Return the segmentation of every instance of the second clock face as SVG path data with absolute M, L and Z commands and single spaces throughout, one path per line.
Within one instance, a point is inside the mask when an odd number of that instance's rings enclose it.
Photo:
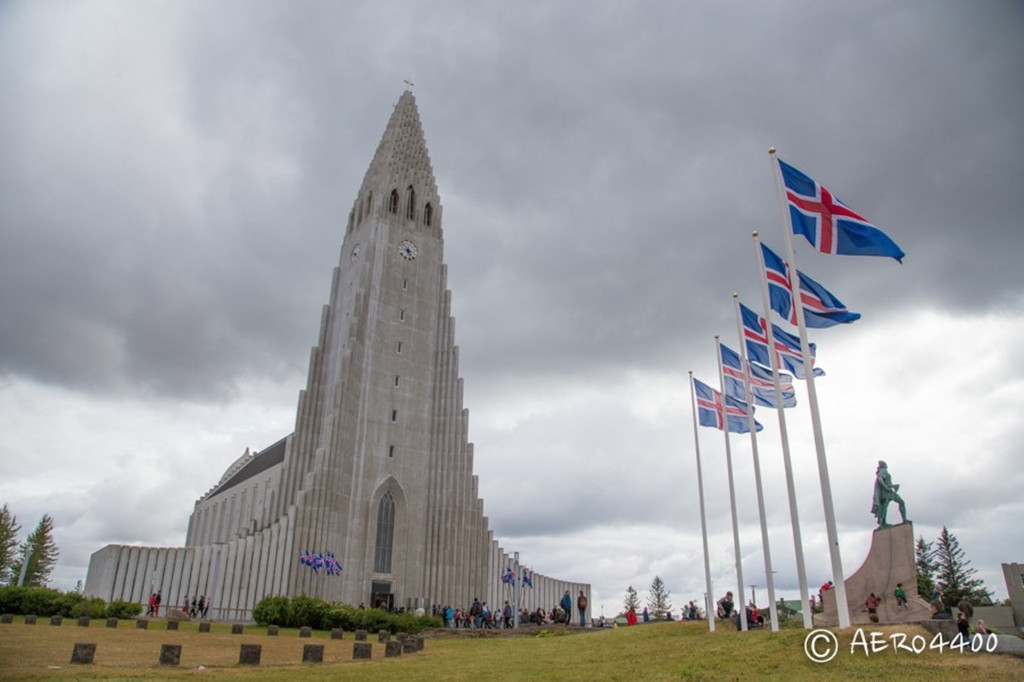
M 410 261 L 415 259 L 418 254 L 418 250 L 415 244 L 408 240 L 404 240 L 398 245 L 399 254 L 405 259 Z

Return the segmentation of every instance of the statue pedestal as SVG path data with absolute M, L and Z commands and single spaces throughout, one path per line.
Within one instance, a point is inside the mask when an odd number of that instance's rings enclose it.
M 917 622 L 931 618 L 929 603 L 918 595 L 913 525 L 909 521 L 897 525 L 878 528 L 874 531 L 868 555 L 861 567 L 845 581 L 851 624 L 859 626 L 872 624 L 864 604 L 870 593 L 874 593 L 880 601 L 877 611 L 879 624 Z M 816 626 L 837 626 L 838 614 L 834 590 L 826 590 L 822 592 L 823 598 L 823 613 L 815 614 L 813 619 Z M 898 583 L 902 583 L 907 599 L 907 606 L 898 607 L 893 592 Z

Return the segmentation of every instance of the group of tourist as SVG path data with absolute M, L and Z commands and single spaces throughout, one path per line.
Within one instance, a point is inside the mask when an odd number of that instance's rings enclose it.
M 441 616 L 445 628 L 477 629 L 489 629 L 512 628 L 514 624 L 514 610 L 507 599 L 501 609 L 492 609 L 487 602 L 475 598 L 472 605 L 467 609 L 447 605 L 433 610 Z M 540 606 L 536 610 L 522 609 L 519 614 L 520 623 L 528 624 L 569 624 L 571 619 L 572 599 L 568 590 L 559 602 L 549 612 Z M 580 626 L 585 628 L 588 600 L 581 589 L 577 598 L 577 608 Z
M 187 596 L 183 599 L 182 610 L 192 618 L 199 617 L 205 619 L 209 608 L 209 603 L 204 595 L 197 597 L 192 595 L 191 602 Z
M 150 596 L 146 613 L 147 616 L 153 616 L 155 617 L 159 615 L 159 608 L 162 602 L 162 591 L 157 591 Z
M 652 617 L 648 608 L 644 607 L 639 617 L 634 606 L 630 606 L 625 613 L 627 625 L 634 625 L 640 622 L 641 617 L 644 623 L 650 622 Z M 680 612 L 680 621 L 697 620 L 701 620 L 702 616 L 700 611 L 692 599 L 688 604 L 683 606 Z M 662 616 L 663 620 L 670 621 L 674 620 L 672 613 L 669 609 Z
M 186 595 L 183 600 L 181 610 L 191 618 L 195 617 L 206 618 L 209 607 L 209 603 L 204 595 L 198 597 L 194 596 L 191 599 Z M 157 592 L 152 593 L 148 601 L 146 616 L 159 617 L 159 612 L 162 601 L 162 591 L 158 590 Z

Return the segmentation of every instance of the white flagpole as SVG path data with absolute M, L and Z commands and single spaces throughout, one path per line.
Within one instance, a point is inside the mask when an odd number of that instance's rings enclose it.
M 827 460 L 814 380 L 813 359 L 810 352 L 797 273 L 797 263 L 792 241 L 792 229 L 774 148 L 770 148 L 769 152 L 782 218 L 782 224 L 788 263 L 793 272 L 794 288 L 793 297 L 805 369 L 810 410 L 829 547 L 838 615 L 838 626 L 845 629 L 851 625 L 851 621 L 845 586 Z
M 700 510 L 700 516 L 704 556 L 704 565 L 707 595 L 711 595 L 711 579 L 707 530 L 703 482 L 699 443 L 699 425 L 696 406 L 695 392 L 693 382 L 693 372 L 689 371 L 690 388 L 693 419 L 697 472 L 697 476 Z M 706 611 L 709 625 L 709 631 L 714 632 L 715 628 L 714 615 L 711 611 Z
M 748 422 L 750 431 L 753 461 L 765 567 L 766 581 L 770 609 L 771 631 L 779 631 L 778 611 L 775 599 L 774 580 L 774 572 L 772 568 L 769 539 L 768 534 L 758 447 L 756 435 L 756 424 L 754 416 L 754 404 L 752 392 L 750 388 L 750 378 L 743 339 L 738 299 L 738 293 L 733 293 L 734 305 L 741 347 L 741 363 L 743 367 L 745 399 L 748 406 Z M 721 365 L 721 354 L 719 354 L 719 362 Z
M 781 370 L 774 348 L 774 336 L 771 329 L 771 324 L 768 325 L 769 352 L 774 383 L 775 397 L 779 423 L 784 467 L 785 472 L 796 558 L 796 564 L 804 628 L 813 629 L 813 621 L 809 603 L 809 595 L 796 494 L 785 413 L 779 376 Z M 765 263 L 759 240 L 758 231 L 753 231 L 756 255 L 760 270 L 761 295 L 766 322 L 771 320 L 771 311 L 767 286 Z M 746 347 L 741 332 L 741 348 L 745 354 Z
M 719 361 L 718 370 L 720 382 L 720 389 L 721 409 L 720 416 L 724 435 L 732 518 L 732 526 L 734 541 L 735 564 L 738 584 L 738 594 L 734 599 L 734 605 L 738 605 L 738 615 L 741 625 L 741 630 L 747 630 L 746 609 L 744 608 L 745 590 L 742 569 L 742 560 L 740 549 L 736 500 L 729 434 L 727 412 L 725 400 L 724 377 Z M 719 336 L 715 335 L 715 347 L 716 357 L 720 357 Z

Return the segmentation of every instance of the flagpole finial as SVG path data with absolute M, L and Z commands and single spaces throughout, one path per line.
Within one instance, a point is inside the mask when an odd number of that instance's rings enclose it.
M 776 153 L 776 148 L 774 147 L 769 147 L 768 149 L 768 153 L 771 155 L 775 155 Z
M 717 341 L 720 338 L 718 334 L 714 335 L 714 339 Z
M 755 237 L 755 238 L 759 236 L 759 232 L 757 230 L 753 230 L 752 232 L 752 236 Z
M 736 292 L 735 291 L 732 295 L 733 298 L 736 299 L 738 298 L 738 293 Z

